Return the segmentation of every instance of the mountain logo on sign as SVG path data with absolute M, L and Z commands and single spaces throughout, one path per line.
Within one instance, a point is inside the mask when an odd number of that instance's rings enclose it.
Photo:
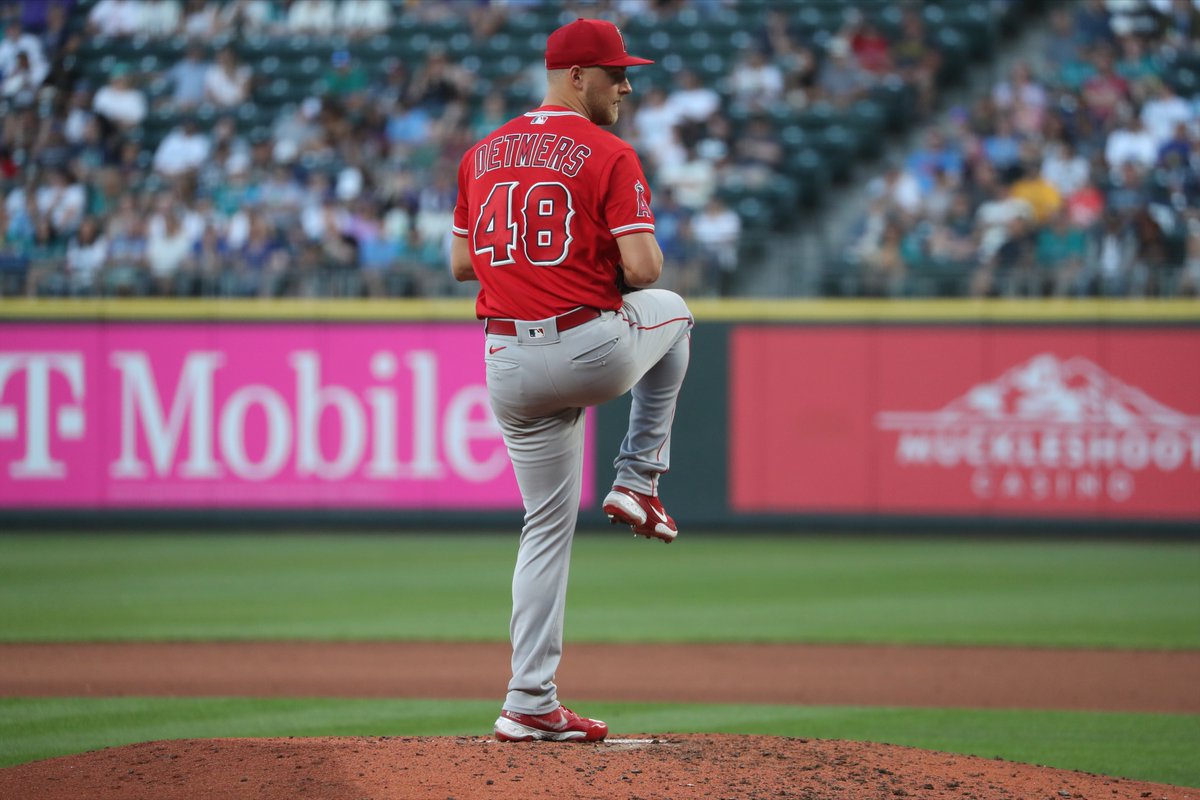
M 973 468 L 972 487 L 977 496 L 1034 499 L 1094 499 L 1102 495 L 1118 501 L 1128 500 L 1134 490 L 1133 474 L 1152 468 L 1170 473 L 1182 470 L 1200 471 L 1200 419 L 1164 405 L 1142 390 L 1118 379 L 1084 357 L 1061 358 L 1045 352 L 1009 370 L 996 379 L 973 387 L 937 411 L 884 411 L 875 416 L 877 429 L 898 432 L 895 457 L 901 467 Z

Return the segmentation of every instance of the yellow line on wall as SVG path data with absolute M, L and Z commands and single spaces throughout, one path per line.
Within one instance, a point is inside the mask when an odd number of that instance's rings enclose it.
M 1192 300 L 863 300 L 720 300 L 704 298 L 688 301 L 698 321 L 733 322 L 1032 322 L 1200 322 L 1200 301 Z M 65 321 L 108 320 L 156 321 L 185 320 L 473 321 L 475 317 L 472 299 L 369 300 L 311 299 L 109 299 L 51 300 L 21 298 L 0 300 L 0 320 L 60 320 Z

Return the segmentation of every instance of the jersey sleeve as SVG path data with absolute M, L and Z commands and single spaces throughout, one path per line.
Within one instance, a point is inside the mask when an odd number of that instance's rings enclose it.
M 654 218 L 651 208 L 651 192 L 636 154 L 630 149 L 621 151 L 614 157 L 604 203 L 605 220 L 611 234 L 616 238 L 635 233 L 655 233 Z
M 468 221 L 467 165 L 470 159 L 465 155 L 458 169 L 457 185 L 458 193 L 453 218 L 452 233 L 462 238 L 467 238 L 469 232 L 467 227 Z

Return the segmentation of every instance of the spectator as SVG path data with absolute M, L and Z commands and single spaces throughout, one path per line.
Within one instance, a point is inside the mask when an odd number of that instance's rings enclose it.
M 910 170 L 899 164 L 894 163 L 889 165 L 883 175 L 868 184 L 868 195 L 882 198 L 885 213 L 889 215 L 898 211 L 910 218 L 919 213 L 922 203 L 922 193 L 919 181 Z
M 1188 221 L 1187 226 L 1186 249 L 1184 265 L 1181 271 L 1179 289 L 1179 295 L 1194 298 L 1200 296 L 1200 220 L 1193 216 Z
M 337 27 L 336 4 L 328 0 L 294 0 L 288 8 L 287 15 L 287 27 L 289 32 L 297 34 L 307 34 L 321 36 L 328 36 L 334 33 Z
M 941 55 L 927 30 L 919 8 L 905 5 L 902 13 L 900 34 L 892 47 L 892 60 L 897 72 L 907 83 L 915 88 L 917 93 L 917 105 L 916 112 L 919 118 L 925 118 L 933 109 L 936 98 L 936 79 L 941 66 Z
M 930 128 L 926 134 L 923 145 L 918 147 L 911 152 L 906 162 L 907 171 L 917 180 L 922 194 L 928 194 L 934 187 L 939 173 L 947 176 L 953 184 L 961 180 L 964 169 L 963 157 L 958 147 L 951 143 L 944 131 L 935 126 Z
M 1159 149 L 1158 164 L 1154 172 L 1154 180 L 1170 194 L 1182 193 L 1181 201 L 1172 196 L 1171 202 L 1176 208 L 1196 206 L 1200 201 L 1200 173 L 1190 164 L 1195 152 L 1186 123 L 1178 123 L 1174 136 Z
M 503 96 L 494 93 L 486 96 L 480 107 L 472 117 L 471 122 L 471 136 L 473 141 L 478 141 L 508 121 L 510 117 Z
M 694 141 L 699 135 L 704 125 L 721 107 L 721 98 L 715 89 L 702 83 L 698 75 L 692 70 L 685 68 L 675 74 L 673 87 L 667 95 L 666 103 L 675 125 L 683 127 L 683 138 Z
M 889 74 L 894 70 L 890 51 L 891 47 L 889 40 L 879 29 L 870 14 L 856 13 L 857 24 L 853 26 L 849 39 L 850 47 L 855 59 L 863 69 L 877 76 L 883 76 Z
M 789 9 L 776 6 L 767 6 L 762 25 L 756 33 L 756 48 L 767 54 L 770 59 L 774 60 L 792 51 L 795 47 L 795 39 L 802 34 L 794 28 L 793 21 L 796 15 L 789 13 Z
M 170 208 L 162 216 L 162 224 L 156 227 L 151 226 L 146 243 L 146 259 L 149 275 L 155 292 L 160 295 L 174 295 L 174 283 L 193 251 L 193 242 L 184 226 L 183 221 L 177 209 Z
M 153 168 L 159 173 L 168 177 L 176 177 L 197 171 L 209 157 L 211 144 L 208 137 L 200 131 L 197 121 L 193 118 L 187 117 L 163 139 L 156 151 L 153 160 Z
M 1117 117 L 1120 108 L 1127 105 L 1131 99 L 1129 85 L 1125 79 L 1115 72 L 1113 54 L 1108 48 L 1099 48 L 1095 56 L 1096 72 L 1083 83 L 1081 97 L 1085 111 L 1092 121 L 1100 126 L 1104 126 Z
M 110 132 L 119 135 L 123 134 L 143 121 L 147 113 L 147 101 L 143 92 L 135 87 L 128 65 L 121 64 L 114 67 L 110 75 L 110 82 L 97 91 L 93 100 L 93 109 L 107 125 Z
M 60 167 L 49 171 L 47 183 L 36 190 L 36 205 L 38 218 L 46 221 L 51 227 L 51 232 L 55 238 L 65 238 L 77 231 L 84 216 L 86 207 L 86 192 L 83 185 L 73 180 L 66 167 Z
M 1140 118 L 1146 130 L 1160 147 L 1170 140 L 1175 134 L 1179 124 L 1189 125 L 1197 120 L 1197 116 L 1190 104 L 1178 95 L 1170 84 L 1159 80 L 1150 81 L 1149 96 L 1143 105 L 1140 114 Z
M 423 106 L 433 114 L 437 114 L 450 104 L 467 97 L 470 79 L 466 72 L 458 65 L 450 62 L 444 49 L 435 46 L 429 50 L 424 62 L 413 76 L 409 88 L 409 99 L 413 104 Z
M 173 35 L 180 30 L 183 20 L 182 8 L 178 0 L 159 0 L 155 2 L 143 2 L 138 5 L 136 32 L 154 38 L 161 38 Z
M 982 296 L 998 293 L 1004 296 L 1040 297 L 1046 295 L 1047 289 L 1044 272 L 1038 268 L 1036 248 L 1036 231 L 1029 216 L 1019 215 L 1010 219 L 1004 241 L 996 251 L 990 263 L 985 264 L 976 274 L 976 278 L 984 281 L 984 286 L 975 285 L 973 295 Z
M 1072 21 L 1072 27 L 1076 33 L 1076 37 L 1086 46 L 1101 44 L 1108 45 L 1114 41 L 1114 33 L 1110 25 L 1110 14 L 1105 4 L 1105 0 L 1080 0 L 1074 6 L 1074 17 Z
M 183 19 L 179 27 L 182 34 L 189 42 L 210 41 L 221 32 L 224 27 L 219 5 L 205 0 L 186 0 L 186 4 L 183 10 Z
M 5 72 L 0 88 L 0 96 L 9 101 L 19 108 L 30 108 L 35 104 L 37 91 L 41 83 L 31 65 L 30 58 L 26 52 L 22 51 L 16 54 L 16 59 L 10 70 Z
M 280 156 L 290 153 L 293 160 L 309 152 L 314 143 L 320 139 L 322 130 L 319 119 L 322 105 L 318 98 L 308 98 L 290 109 L 286 110 L 276 117 L 272 130 L 272 138 L 276 144 L 276 160 L 291 160 Z
M 20 71 L 25 75 L 25 79 L 34 90 L 42 85 L 47 76 L 49 69 L 41 41 L 34 35 L 25 31 L 19 21 L 13 19 L 6 24 L 4 37 L 0 41 L 0 78 L 4 79 L 6 87 L 5 96 L 11 96 L 7 86 L 10 78 Z
M 836 37 L 830 40 L 826 54 L 826 60 L 817 74 L 816 87 L 820 93 L 821 98 L 839 108 L 844 108 L 862 99 L 866 96 L 874 82 L 873 76 L 861 66 L 846 40 L 840 37 Z
M 190 42 L 186 48 L 182 59 L 176 62 L 166 71 L 165 76 L 171 87 L 170 110 L 183 113 L 191 110 L 206 100 L 206 88 L 207 74 L 212 67 L 205 57 L 204 47 L 197 42 Z
M 894 297 L 903 295 L 908 271 L 908 266 L 904 251 L 905 229 L 897 219 L 887 219 L 880 236 L 861 250 L 863 293 L 873 297 Z
M 1072 90 L 1077 90 L 1094 69 L 1085 58 L 1089 45 L 1079 33 L 1074 24 L 1072 9 L 1064 5 L 1055 5 L 1048 12 L 1048 40 L 1054 44 L 1043 54 L 1044 75 L 1049 79 Z
M 973 210 L 968 196 L 961 191 L 953 194 L 945 216 L 941 221 L 934 221 L 926 241 L 926 249 L 930 257 L 936 262 L 961 264 L 974 264 L 978 247 Z
M 32 238 L 34 222 L 39 216 L 36 205 L 36 196 L 37 192 L 35 179 L 31 174 L 24 185 L 15 185 L 5 197 L 5 208 L 8 221 L 8 226 L 6 234 L 13 241 L 25 241 Z
M 780 69 L 774 64 L 768 61 L 763 53 L 757 50 L 744 51 L 731 72 L 728 82 L 733 104 L 740 108 L 751 111 L 767 111 L 782 98 L 784 86 L 784 78 Z
M 386 0 L 342 0 L 337 7 L 337 25 L 343 32 L 352 37 L 364 37 L 387 31 L 391 23 L 391 7 Z
M 195 291 L 202 295 L 220 294 L 222 278 L 230 268 L 230 250 L 215 225 L 207 225 L 200 238 L 193 243 L 191 253 L 180 268 L 181 281 L 188 286 L 189 291 Z
M 678 133 L 675 127 L 681 117 L 679 109 L 670 105 L 665 91 L 658 87 L 649 87 L 637 105 L 633 118 L 633 126 L 639 151 L 648 155 L 657 169 L 670 160 L 670 150 L 680 147 Z
M 684 144 L 685 156 L 681 163 L 664 165 L 659 173 L 658 180 L 663 186 L 673 192 L 679 203 L 689 211 L 698 212 L 707 206 L 717 187 L 717 173 L 712 161 L 697 154 L 697 146 Z
M 23 255 L 28 261 L 27 284 L 27 293 L 31 295 L 44 294 L 63 294 L 65 282 L 63 272 L 63 266 L 66 248 L 63 240 L 56 236 L 48 218 L 40 217 L 34 220 L 33 236 L 25 242 Z
M 1037 231 L 1036 256 L 1039 267 L 1046 273 L 1056 295 L 1063 296 L 1077 290 L 1083 270 L 1087 251 L 1087 240 L 1084 230 L 1072 224 L 1066 210 L 1062 209 L 1055 213 L 1049 224 Z
M 1105 212 L 1102 222 L 1089 237 L 1085 268 L 1078 291 L 1085 294 L 1098 294 L 1104 296 L 1118 296 L 1126 293 L 1132 286 L 1138 246 L 1135 236 L 1120 214 L 1114 211 Z
M 1160 13 L 1165 31 L 1165 43 L 1175 47 L 1186 46 L 1200 36 L 1200 9 L 1195 5 L 1194 0 L 1155 0 L 1155 7 Z
M 1127 162 L 1133 162 L 1140 170 L 1148 170 L 1158 162 L 1159 145 L 1154 136 L 1145 127 L 1140 117 L 1126 111 L 1106 140 L 1104 151 L 1105 160 L 1113 177 L 1118 177 Z
M 99 277 L 107 259 L 108 242 L 96 217 L 89 216 L 84 218 L 77 232 L 69 241 L 66 252 L 66 265 L 68 290 L 71 295 L 88 295 L 93 293 L 99 285 Z
M 245 238 L 235 249 L 234 290 L 237 295 L 269 297 L 277 295 L 282 286 L 288 260 L 288 252 L 281 238 L 262 214 L 252 210 L 248 215 L 248 226 Z
M 669 276 L 673 289 L 685 295 L 699 292 L 703 287 L 703 265 L 695 258 L 695 243 L 692 228 L 692 214 L 678 202 L 671 190 L 665 188 L 654 195 L 655 236 L 664 255 L 664 261 L 668 268 L 664 268 L 664 278 Z
M 727 296 L 733 294 L 735 278 L 739 263 L 738 252 L 742 229 L 741 219 L 718 195 L 712 195 L 701 212 L 693 218 L 693 231 L 699 253 L 708 272 L 709 284 L 716 286 L 718 295 Z
M 1128 160 L 1123 163 L 1116 176 L 1110 176 L 1105 195 L 1107 209 L 1117 211 L 1127 220 L 1141 207 L 1147 204 L 1150 200 L 1147 182 L 1147 173 L 1136 161 Z
M 1033 72 L 1028 64 L 1018 60 L 1009 72 L 1009 79 L 996 84 L 991 91 L 991 97 L 997 108 L 1005 112 L 1012 110 L 1016 103 L 1021 103 L 1041 109 L 1046 107 L 1046 89 L 1033 78 Z
M 74 90 L 68 98 L 63 120 L 63 133 L 69 143 L 76 146 L 82 146 L 89 137 L 89 130 L 97 118 L 91 109 L 92 98 L 85 85 L 77 85 Z
M 1028 65 L 1019 61 L 1011 70 L 1009 80 L 997 83 L 992 90 L 992 97 L 998 111 L 1013 118 L 1014 128 L 1026 135 L 1036 134 L 1041 128 L 1048 101 L 1048 95 L 1044 87 L 1033 78 L 1032 72 Z
M 304 190 L 286 164 L 275 164 L 269 178 L 262 183 L 259 199 L 268 223 L 278 229 L 285 229 L 295 224 L 299 219 L 300 212 L 305 202 Z
M 376 107 L 381 109 L 385 114 L 390 114 L 409 94 L 409 81 L 410 77 L 407 66 L 400 58 L 386 58 L 381 65 L 382 80 L 374 81 L 371 88 L 371 93 Z
M 50 69 L 47 80 L 56 85 L 61 81 L 65 82 L 68 78 L 63 70 L 60 59 L 78 44 L 78 37 L 68 25 L 68 10 L 73 3 L 65 2 L 52 2 L 44 6 L 46 24 L 38 35 Z
M 1135 212 L 1131 221 L 1131 225 L 1136 246 L 1133 283 L 1125 292 L 1136 296 L 1154 296 L 1169 293 L 1177 280 L 1176 269 L 1178 265 L 1160 215 L 1152 212 L 1150 205 L 1144 205 Z
M 757 116 L 750 120 L 743 134 L 736 140 L 731 160 L 731 172 L 739 182 L 746 186 L 757 187 L 765 186 L 773 176 L 779 172 L 784 156 L 783 144 L 772 128 L 767 117 Z
M 920 208 L 920 213 L 925 219 L 935 222 L 940 222 L 947 216 L 954 202 L 955 197 L 961 194 L 961 181 L 944 168 L 939 167 L 935 169 L 933 185 L 928 190 L 923 192 Z
M 110 218 L 105 230 L 108 246 L 107 259 L 104 270 L 104 284 L 102 289 L 105 293 L 121 295 L 143 294 L 147 287 L 147 244 L 146 223 L 136 206 L 132 195 L 123 195 L 117 212 Z
M 336 50 L 331 54 L 330 68 L 323 77 L 326 96 L 341 102 L 349 111 L 359 110 L 364 105 L 369 84 L 369 78 L 367 72 L 348 50 Z
M 116 37 L 131 36 L 139 32 L 141 8 L 141 2 L 137 0 L 100 0 L 89 11 L 87 28 L 90 34 L 108 37 Z
M 1003 181 L 997 181 L 992 188 L 992 198 L 979 206 L 976 211 L 976 226 L 979 236 L 979 258 L 981 263 L 990 264 L 1001 246 L 1006 242 L 1014 228 L 1011 224 L 1012 220 L 1019 217 L 1029 219 L 1033 217 L 1033 210 L 1027 201 L 1014 197 L 1011 191 L 1011 184 Z M 1024 227 L 1019 231 L 1024 234 Z
M 1072 143 L 1066 138 L 1046 144 L 1044 151 L 1044 156 L 1041 169 L 1042 174 L 1064 198 L 1068 197 L 1083 188 L 1090 181 L 1090 167 L 1086 159 L 1079 155 Z
M 221 109 L 231 109 L 235 108 L 248 100 L 251 88 L 252 71 L 250 67 L 239 63 L 235 51 L 230 47 L 225 47 L 217 54 L 215 62 L 208 67 L 204 80 L 204 99 Z
M 1040 226 L 1048 222 L 1063 207 L 1063 198 L 1054 184 L 1047 180 L 1042 171 L 1036 147 L 1030 157 L 1026 158 L 1016 176 L 1011 188 L 1011 196 L 1028 203 L 1032 212 L 1032 221 L 1035 226 Z
M 239 30 L 251 35 L 278 35 L 287 31 L 288 18 L 287 13 L 278 0 L 233 0 L 222 7 L 221 18 L 223 26 L 231 30 Z
M 1134 35 L 1127 35 L 1119 37 L 1118 44 L 1120 55 L 1114 66 L 1115 72 L 1128 82 L 1131 88 L 1155 80 L 1158 74 L 1158 68 L 1152 56 L 1146 49 L 1141 38 Z

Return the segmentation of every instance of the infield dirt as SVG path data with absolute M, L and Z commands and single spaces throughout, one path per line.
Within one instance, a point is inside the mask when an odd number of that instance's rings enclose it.
M 799 798 L 828 800 L 907 797 L 982 800 L 1086 798 L 1200 800 L 1200 791 L 1017 763 L 871 743 L 726 735 L 629 734 L 615 727 L 611 741 L 598 744 L 501 744 L 486 738 L 326 738 L 186 740 L 144 743 L 0 769 L 0 797 L 27 800 L 194 800 L 198 798 L 385 800 L 537 797 L 623 800 Z M 1200 653 L 922 647 L 755 645 L 570 645 L 558 677 L 568 699 L 1071 709 L 1200 713 Z M 10 696 L 300 696 L 494 698 L 502 696 L 508 646 L 488 644 L 277 643 L 0 644 L 0 694 Z

